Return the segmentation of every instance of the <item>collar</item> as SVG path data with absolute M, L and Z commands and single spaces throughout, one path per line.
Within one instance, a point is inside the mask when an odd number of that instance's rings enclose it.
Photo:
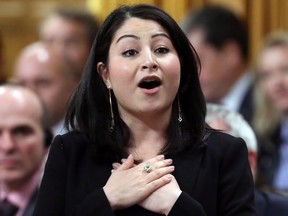
M 238 111 L 240 109 L 241 103 L 243 100 L 247 91 L 252 83 L 253 77 L 252 73 L 248 71 L 242 75 L 234 85 L 228 94 L 227 93 L 221 101 L 222 104 L 229 109 L 234 111 Z
M 59 134 L 62 135 L 67 132 L 66 128 L 64 126 L 64 119 L 62 119 L 62 120 L 55 124 L 52 128 L 53 136 L 55 136 Z
M 22 185 L 20 189 L 13 191 L 9 192 L 4 191 L 3 185 L 0 185 L 0 198 L 1 200 L 5 198 L 18 207 L 19 209 L 16 215 L 16 216 L 21 215 L 24 211 L 29 202 L 30 199 L 33 194 L 38 187 L 42 176 L 43 168 L 41 165 L 39 169 L 26 184 Z

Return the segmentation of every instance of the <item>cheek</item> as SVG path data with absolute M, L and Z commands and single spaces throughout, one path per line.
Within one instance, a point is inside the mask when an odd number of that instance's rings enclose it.
M 166 68 L 164 69 L 166 72 L 166 76 L 169 77 L 170 82 L 174 84 L 176 88 L 177 87 L 178 87 L 180 83 L 181 72 L 181 68 L 180 63 L 178 59 L 173 59 L 175 60 L 170 61 L 169 60 L 170 64 L 167 64 Z
M 28 140 L 25 145 L 23 145 L 20 149 L 21 152 L 27 163 L 36 163 L 35 165 L 39 164 L 37 163 L 43 160 L 42 159 L 45 153 L 45 149 L 43 141 L 43 139 L 39 137 L 34 137 L 29 139 L 29 143 Z
M 126 87 L 122 85 L 132 84 L 130 83 L 133 81 L 134 75 L 134 71 L 133 66 L 131 63 L 127 64 L 127 63 L 125 64 L 121 61 L 114 60 L 113 64 L 109 65 L 109 78 L 112 85 L 113 91 L 116 86 L 121 87 Z M 127 87 L 130 85 L 126 86 Z

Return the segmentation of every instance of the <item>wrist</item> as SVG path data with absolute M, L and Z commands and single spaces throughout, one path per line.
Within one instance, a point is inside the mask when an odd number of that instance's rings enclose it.
M 109 203 L 112 210 L 114 211 L 118 209 L 119 208 L 117 204 L 117 202 L 115 198 L 115 196 L 111 196 L 111 194 L 110 194 L 108 189 L 107 189 L 104 185 L 103 190 Z
M 167 205 L 164 209 L 163 214 L 167 216 L 167 214 L 168 216 L 170 212 L 177 200 L 182 192 L 181 190 L 177 190 L 177 191 L 174 192 L 176 193 L 171 194 L 169 201 L 167 204 Z

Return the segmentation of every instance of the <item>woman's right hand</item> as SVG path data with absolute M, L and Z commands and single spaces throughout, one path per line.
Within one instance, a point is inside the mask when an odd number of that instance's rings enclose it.
M 163 155 L 160 155 L 146 161 L 138 165 L 134 165 L 134 159 L 132 155 L 128 155 L 130 156 L 116 169 L 112 173 L 106 184 L 103 189 L 111 206 L 112 210 L 127 208 L 135 204 L 139 203 L 159 188 L 171 182 L 173 176 L 171 174 L 174 170 L 174 166 L 171 166 L 173 160 L 169 159 L 165 159 Z M 151 172 L 144 171 L 144 167 L 147 163 L 153 168 Z

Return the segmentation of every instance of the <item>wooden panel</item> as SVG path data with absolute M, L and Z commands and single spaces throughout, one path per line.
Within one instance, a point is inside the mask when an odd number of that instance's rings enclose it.
M 59 1 L 47 0 L 43 0 L 39 1 L 35 0 L 0 0 L 0 31 L 3 38 L 3 50 L 6 62 L 5 63 L 5 69 L 4 73 L 9 77 L 13 70 L 13 66 L 16 58 L 20 50 L 25 46 L 34 41 L 38 39 L 37 31 L 39 23 L 43 16 L 50 10 L 56 6 L 61 5 L 76 5 L 80 7 L 85 7 L 85 0 L 63 0 Z
M 269 32 L 278 29 L 283 29 L 288 30 L 288 5 L 288 0 L 60 0 L 0 0 L 0 30 L 3 36 L 4 45 L 4 49 L 6 57 L 6 74 L 10 74 L 16 57 L 21 48 L 37 39 L 37 28 L 42 17 L 51 9 L 58 5 L 76 5 L 80 7 L 86 7 L 96 15 L 100 20 L 104 20 L 108 13 L 109 13 L 118 6 L 122 4 L 148 3 L 157 5 L 173 16 L 177 21 L 181 21 L 190 9 L 209 4 L 219 4 L 224 5 L 230 8 L 246 20 L 249 26 L 249 31 L 251 54 L 252 59 L 256 54 L 258 46 L 264 36 Z

